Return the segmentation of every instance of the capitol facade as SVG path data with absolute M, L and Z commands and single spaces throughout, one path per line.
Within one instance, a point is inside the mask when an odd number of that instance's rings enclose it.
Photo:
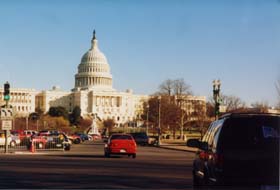
M 78 70 L 75 76 L 75 86 L 71 92 L 67 92 L 61 91 L 59 87 L 55 87 L 51 90 L 43 91 L 36 95 L 36 107 L 47 113 L 50 107 L 57 106 L 63 106 L 70 112 L 78 105 L 81 109 L 82 116 L 96 116 L 102 120 L 113 119 L 118 124 L 122 124 L 139 118 L 143 111 L 143 103 L 148 100 L 148 95 L 135 95 L 132 90 L 127 90 L 124 92 L 118 92 L 113 87 L 113 79 L 106 56 L 101 52 L 98 46 L 98 41 L 96 37 L 95 31 L 94 31 L 90 49 L 82 56 L 80 64 L 78 66 Z
M 122 124 L 140 119 L 140 117 L 144 111 L 144 102 L 147 102 L 150 96 L 146 95 L 139 95 L 133 94 L 133 90 L 129 89 L 124 92 L 119 92 L 113 88 L 113 78 L 110 70 L 110 66 L 105 55 L 100 50 L 98 46 L 98 41 L 94 30 L 90 49 L 82 56 L 80 64 L 79 63 L 77 73 L 75 76 L 75 83 L 74 88 L 70 91 L 62 91 L 59 86 L 55 86 L 50 90 L 37 91 L 33 89 L 20 89 L 12 88 L 10 104 L 13 106 L 16 117 L 26 117 L 37 109 L 47 113 L 50 107 L 56 107 L 60 106 L 66 108 L 67 111 L 72 112 L 75 107 L 77 106 L 81 108 L 81 115 L 84 117 L 90 117 L 94 116 L 100 119 L 100 120 L 113 119 L 119 127 Z M 206 101 L 205 96 L 198 97 L 194 96 L 188 96 L 187 99 L 191 102 L 196 101 L 203 102 L 204 105 Z M 5 103 L 3 99 L 3 89 L 0 88 L 0 104 L 3 105 Z

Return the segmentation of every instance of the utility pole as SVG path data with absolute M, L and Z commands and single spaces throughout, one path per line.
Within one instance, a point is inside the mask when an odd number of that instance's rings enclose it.
M 5 104 L 6 105 L 2 106 L 1 111 L 2 129 L 3 130 L 5 131 L 5 153 L 9 152 L 8 151 L 8 140 L 9 130 L 13 129 L 12 128 L 13 112 L 10 106 L 9 107 L 10 93 L 10 86 L 9 82 L 6 82 L 4 85 L 4 98 Z
M 147 107 L 147 115 L 146 128 L 146 133 L 148 136 L 148 130 L 149 124 L 148 126 L 149 120 L 149 105 L 148 103 L 146 109 Z
M 161 104 L 161 96 L 159 96 L 158 99 L 158 112 L 159 112 L 158 116 L 159 114 L 158 119 L 158 146 L 162 145 L 161 144 L 161 131 L 160 118 Z

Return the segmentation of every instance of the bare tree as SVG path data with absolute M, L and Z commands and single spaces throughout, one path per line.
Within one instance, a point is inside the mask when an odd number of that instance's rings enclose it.
M 162 94 L 171 96 L 172 92 L 173 86 L 174 81 L 170 79 L 168 79 L 166 80 L 160 84 L 159 88 L 159 92 Z
M 115 125 L 115 121 L 112 119 L 106 119 L 108 120 L 104 120 L 103 123 L 103 124 L 106 132 L 108 132 L 109 136 L 112 130 Z
M 156 95 L 166 95 L 170 96 L 175 95 L 179 96 L 182 95 L 187 95 L 192 94 L 190 85 L 186 84 L 186 83 L 183 78 L 179 78 L 181 79 L 176 79 L 174 80 L 168 79 L 161 83 L 159 87 L 159 92 L 156 93 Z
M 173 84 L 174 94 L 175 95 L 179 96 L 185 94 L 183 95 L 188 95 L 192 94 L 191 90 L 189 89 L 191 88 L 190 85 L 186 84 L 183 78 L 178 79 L 174 80 Z
M 226 110 L 227 112 L 230 111 L 236 110 L 241 108 L 245 108 L 246 106 L 245 102 L 242 101 L 239 97 L 232 95 L 226 96 L 228 95 L 222 95 L 221 98 L 222 96 L 223 105 L 226 106 Z
M 252 108 L 253 108 L 258 112 L 267 112 L 269 107 L 267 102 L 256 102 L 251 104 Z
M 184 110 L 183 106 L 184 108 L 185 100 L 183 99 L 178 99 L 178 107 L 180 111 L 179 116 L 180 119 L 176 122 L 180 129 L 180 138 L 183 139 L 183 134 L 184 126 L 188 123 L 189 117 L 189 115 L 187 111 L 185 110 Z
M 211 118 L 212 118 L 211 114 L 207 113 L 208 106 L 211 106 L 210 110 L 213 107 L 209 104 L 207 104 L 205 105 L 200 102 L 195 102 L 194 105 L 194 113 L 193 111 L 191 117 L 193 117 L 193 120 L 191 121 L 191 125 L 197 129 L 201 134 L 201 140 L 206 131 L 207 131 L 208 127 L 212 121 Z M 213 118 L 214 116 L 214 107 L 213 109 Z M 209 115 L 211 116 L 208 116 Z

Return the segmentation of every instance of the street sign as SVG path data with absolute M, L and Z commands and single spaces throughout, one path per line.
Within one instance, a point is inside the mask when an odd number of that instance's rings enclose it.
M 12 120 L 2 120 L 2 130 L 12 130 Z
M 13 108 L 1 108 L 0 115 L 2 120 L 3 119 L 12 119 L 13 117 Z

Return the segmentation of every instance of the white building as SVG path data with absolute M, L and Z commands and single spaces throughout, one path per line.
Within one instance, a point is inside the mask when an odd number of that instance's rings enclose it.
M 79 106 L 81 109 L 81 113 L 83 116 L 92 115 L 97 115 L 101 120 L 110 119 L 114 119 L 116 123 L 120 124 L 132 121 L 138 117 L 143 111 L 142 103 L 148 99 L 148 96 L 144 95 L 134 95 L 132 90 L 128 90 L 124 92 L 118 92 L 113 87 L 113 79 L 110 70 L 110 66 L 104 54 L 99 50 L 97 38 L 96 40 L 95 30 L 91 42 L 91 47 L 82 57 L 81 62 L 78 66 L 78 71 L 75 77 L 75 86 L 72 90 L 72 92 L 63 92 L 58 88 L 54 88 L 51 90 L 41 92 L 36 98 L 36 106 L 46 113 L 51 106 L 62 106 L 71 112 L 75 106 Z
M 48 112 L 50 107 L 54 107 L 61 106 L 66 108 L 71 113 L 76 105 L 81 108 L 81 113 L 84 117 L 93 115 L 103 120 L 110 119 L 114 119 L 118 125 L 133 121 L 140 119 L 141 114 L 143 114 L 143 103 L 148 101 L 149 95 L 135 95 L 131 89 L 124 92 L 118 92 L 113 87 L 113 79 L 108 62 L 104 54 L 99 50 L 97 38 L 94 31 L 90 49 L 83 55 L 80 63 L 78 66 L 78 70 L 75 76 L 75 86 L 71 92 L 62 91 L 59 87 L 55 86 L 50 90 L 46 90 L 39 92 L 32 89 L 11 89 L 11 97 L 10 104 L 14 107 L 17 112 L 17 116 L 25 116 L 35 111 L 36 107 L 45 113 Z M 202 102 L 205 106 L 206 98 L 204 97 L 187 96 L 184 101 L 186 107 L 191 113 L 193 110 L 192 103 L 195 101 Z M 2 106 L 5 102 L 3 100 L 3 90 L 0 89 L 0 102 Z
M 35 101 L 35 97 L 38 92 L 33 89 L 15 88 L 11 88 L 10 91 L 10 96 L 9 105 L 10 105 L 14 108 L 14 112 L 15 110 L 14 116 L 19 117 L 24 117 L 29 115 L 30 113 L 35 112 L 35 106 L 36 108 Z M 0 105 L 4 105 L 6 104 L 4 100 L 4 89 L 2 88 L 0 88 Z

